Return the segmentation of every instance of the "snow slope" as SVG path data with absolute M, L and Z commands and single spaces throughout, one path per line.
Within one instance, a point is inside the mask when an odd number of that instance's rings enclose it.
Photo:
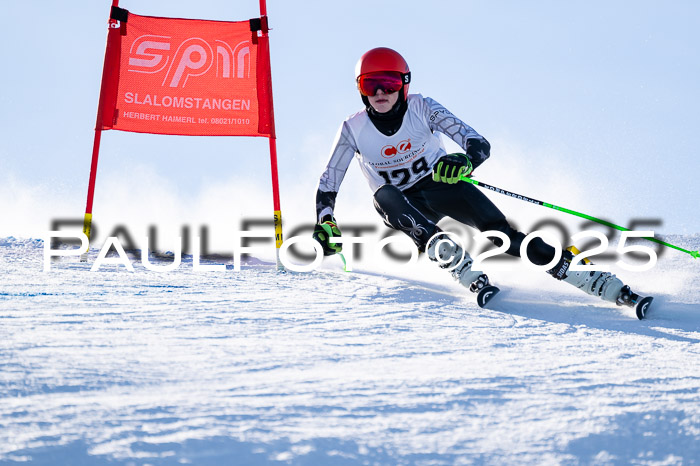
M 40 240 L 0 239 L 0 463 L 5 464 L 381 464 L 697 464 L 700 450 L 700 262 L 680 253 L 669 253 L 638 283 L 658 297 L 648 321 L 637 321 L 632 310 L 608 305 L 544 276 L 529 281 L 501 278 L 507 288 L 495 310 L 484 310 L 456 286 L 385 276 L 372 272 L 343 273 L 332 267 L 307 274 L 277 273 L 271 265 L 255 263 L 240 271 L 194 273 L 187 257 L 178 271 L 163 274 L 146 270 L 134 259 L 135 273 L 111 266 L 90 273 L 88 265 L 67 259 L 54 263 L 52 272 L 42 272 L 43 244 Z M 700 245 L 698 235 L 673 239 L 695 249 Z

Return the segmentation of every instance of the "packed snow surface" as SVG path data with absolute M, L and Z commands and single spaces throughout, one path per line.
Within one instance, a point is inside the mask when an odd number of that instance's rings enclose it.
M 549 277 L 500 276 L 504 291 L 491 310 L 477 307 L 472 296 L 444 279 L 444 285 L 369 271 L 344 273 L 330 257 L 325 268 L 309 273 L 279 273 L 273 265 L 250 261 L 241 271 L 194 273 L 188 256 L 174 273 L 150 272 L 133 256 L 135 273 L 117 265 L 89 271 L 98 251 L 92 251 L 87 264 L 70 257 L 53 262 L 51 272 L 43 272 L 43 241 L 2 238 L 0 244 L 0 463 L 77 464 L 591 464 L 697 464 L 700 452 L 700 260 L 678 252 L 666 253 L 649 273 L 626 274 L 639 290 L 657 297 L 647 320 L 637 321 L 633 309 L 606 304 Z M 674 238 L 693 250 L 700 245 L 698 235 Z

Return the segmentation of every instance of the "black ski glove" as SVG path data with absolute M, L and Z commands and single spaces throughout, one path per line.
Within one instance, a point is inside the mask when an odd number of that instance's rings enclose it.
M 455 153 L 442 156 L 433 167 L 433 180 L 437 182 L 441 182 L 449 184 L 454 184 L 458 182 L 461 176 L 469 176 L 473 170 L 470 159 L 464 154 L 460 153 Z

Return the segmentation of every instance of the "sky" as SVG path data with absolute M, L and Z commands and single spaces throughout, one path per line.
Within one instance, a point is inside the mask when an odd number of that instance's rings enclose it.
M 412 72 L 411 92 L 434 98 L 492 142 L 492 158 L 474 173 L 476 179 L 525 195 L 625 225 L 634 219 L 659 219 L 658 234 L 699 234 L 700 220 L 695 211 L 700 194 L 697 182 L 700 117 L 698 2 L 604 1 L 585 2 L 444 1 L 432 3 L 413 1 L 296 2 L 269 0 L 270 40 L 282 210 L 286 228 L 315 221 L 315 189 L 342 119 L 363 108 L 354 83 L 354 63 L 367 50 L 381 45 L 397 49 L 407 60 Z M 0 236 L 38 236 L 57 218 L 83 218 L 110 0 L 62 2 L 27 0 L 5 2 L 0 22 L 0 58 L 5 65 L 0 76 Z M 239 218 L 272 218 L 268 142 L 263 138 L 160 136 L 108 131 L 102 137 L 93 219 L 99 225 L 158 225 L 174 234 L 182 224 L 236 226 Z M 123 0 L 119 5 L 141 15 L 244 21 L 259 14 L 258 1 L 207 1 Z M 343 222 L 380 222 L 372 206 L 370 191 L 357 166 L 352 166 L 339 193 L 336 212 L 342 230 Z M 557 212 L 488 194 L 522 228 L 547 218 L 573 222 Z

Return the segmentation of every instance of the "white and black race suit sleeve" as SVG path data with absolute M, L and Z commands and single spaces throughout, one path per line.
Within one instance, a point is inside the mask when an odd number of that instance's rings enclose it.
M 430 97 L 423 98 L 424 104 L 424 109 L 432 131 L 439 131 L 447 136 L 460 146 L 471 160 L 473 168 L 476 168 L 484 162 L 490 155 L 490 145 L 486 139 L 479 134 L 471 127 L 452 114 L 450 111 Z
M 331 154 L 324 171 L 321 176 L 319 183 L 316 200 L 316 207 L 318 222 L 322 222 L 325 217 L 332 217 L 335 206 L 335 200 L 339 189 L 347 170 L 357 151 L 357 147 L 355 143 L 352 135 L 347 127 L 347 119 L 341 126 L 337 133 Z

